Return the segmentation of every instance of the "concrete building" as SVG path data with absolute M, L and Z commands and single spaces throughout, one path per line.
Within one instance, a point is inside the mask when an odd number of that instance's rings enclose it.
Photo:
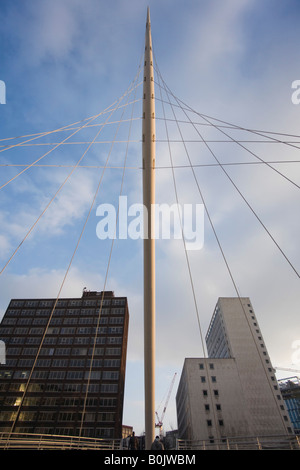
M 290 377 L 283 379 L 278 380 L 279 386 L 292 423 L 294 430 L 295 434 L 300 435 L 300 381 L 298 376 L 293 376 L 295 377 Z
M 185 360 L 176 398 L 179 437 L 183 439 L 196 440 L 206 440 L 223 439 L 230 437 L 285 435 L 292 433 L 292 427 L 274 372 L 254 311 L 249 298 L 219 298 L 206 337 L 208 358 L 189 358 Z
M 6 364 L 0 366 L 0 432 L 11 431 L 29 433 L 56 434 L 105 438 L 121 438 L 128 327 L 129 315 L 126 297 L 115 297 L 113 292 L 96 292 L 84 291 L 81 298 L 62 298 L 56 303 L 56 299 L 12 299 L 0 325 L 0 338 L 6 344 Z

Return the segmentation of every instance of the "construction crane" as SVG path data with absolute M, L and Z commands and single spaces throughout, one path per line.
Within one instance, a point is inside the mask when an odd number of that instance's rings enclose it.
M 155 423 L 155 427 L 159 428 L 160 432 L 160 437 L 162 437 L 162 433 L 163 423 L 164 418 L 167 407 L 170 397 L 175 381 L 177 373 L 175 373 L 171 383 L 170 387 L 163 411 L 161 417 L 162 418 L 159 418 L 157 410 L 155 413 L 158 421 L 156 425 Z

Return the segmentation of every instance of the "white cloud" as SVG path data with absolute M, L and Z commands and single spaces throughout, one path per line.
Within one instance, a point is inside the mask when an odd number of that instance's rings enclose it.
M 95 179 L 93 175 L 84 173 L 81 171 L 74 173 L 66 183 L 41 220 L 40 227 L 42 231 L 48 234 L 58 234 L 62 233 L 65 227 L 69 225 L 73 226 L 76 221 L 85 219 L 91 206 L 95 192 Z M 51 176 L 52 188 L 56 187 L 59 188 L 61 183 L 61 177 L 57 178 Z M 55 180 L 56 185 L 52 184 Z
M 0 258 L 7 256 L 8 253 L 11 248 L 10 242 L 7 236 L 1 235 L 0 236 Z
M 27 14 L 30 18 L 30 22 L 25 24 L 30 25 L 23 44 L 24 52 L 27 47 L 31 52 L 29 56 L 35 65 L 41 61 L 49 59 L 55 59 L 60 60 L 67 56 L 72 51 L 74 43 L 78 30 L 74 16 L 74 11 L 70 2 L 64 2 L 53 0 L 50 2 L 29 2 Z
M 206 10 L 206 15 L 202 17 L 195 17 L 192 21 L 189 30 L 189 34 L 188 41 L 192 46 L 189 52 L 194 54 L 196 49 L 198 53 L 194 55 L 193 61 L 196 65 L 197 71 L 210 69 L 215 70 L 220 62 L 224 65 L 224 59 L 229 60 L 233 58 L 235 61 L 243 51 L 243 31 L 242 26 L 245 15 L 253 4 L 253 0 L 230 0 L 223 2 L 215 2 L 211 4 L 210 8 Z

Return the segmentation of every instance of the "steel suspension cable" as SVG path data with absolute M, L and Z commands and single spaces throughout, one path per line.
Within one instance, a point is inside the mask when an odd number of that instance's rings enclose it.
M 53 130 L 37 133 L 20 136 L 9 137 L 0 139 L 0 142 L 18 139 L 22 138 L 31 137 L 33 138 L 26 141 L 20 142 L 19 143 L 7 146 L 0 146 L 0 147 L 4 147 L 0 152 L 8 150 L 15 147 L 24 146 L 29 142 L 36 139 L 59 132 L 70 130 L 76 130 L 76 129 L 80 130 L 83 126 L 72 127 L 78 124 L 87 121 L 91 122 L 100 116 L 120 108 L 125 105 L 119 105 L 117 100 L 109 106 L 99 114 L 85 118 L 81 120 Z M 97 126 L 99 126 L 102 124 L 91 124 L 87 123 L 85 127 L 86 128 Z M 107 124 L 114 124 L 114 122 L 107 122 Z M 111 108 L 116 105 L 118 108 Z M 29 145 L 39 145 L 37 144 L 28 144 Z M 130 105 L 132 103 L 128 103 L 126 106 Z M 127 91 L 125 93 L 129 92 L 129 87 Z M 139 87 L 139 84 L 135 85 Z
M 300 136 L 274 132 L 262 131 L 246 128 L 233 124 L 208 116 L 204 114 L 199 114 L 202 118 L 203 119 L 208 120 L 209 124 L 216 128 L 230 127 L 228 128 L 233 129 L 234 129 L 248 132 L 257 135 L 267 138 L 270 142 L 278 143 L 290 146 L 300 150 L 300 147 L 299 147 L 293 144 L 298 143 L 300 142 L 293 142 L 285 141 L 275 138 L 268 134 L 288 136 L 291 137 L 295 137 L 299 138 Z M 226 125 L 227 126 L 219 126 L 215 125 L 212 123 L 210 123 L 209 119 L 211 119 Z
M 189 111 L 199 116 L 203 119 L 207 118 L 221 123 L 223 123 L 217 126 L 207 121 L 202 123 L 194 122 L 195 124 L 203 126 L 209 126 L 213 127 L 244 131 L 265 137 L 271 140 L 275 143 L 289 144 L 300 143 L 292 141 L 290 142 L 270 137 L 273 135 L 289 137 L 300 138 L 300 134 L 291 134 L 284 132 L 279 132 L 263 130 L 252 129 L 237 125 L 205 114 L 199 112 L 195 110 L 189 105 L 183 102 L 180 98 L 176 97 L 174 93 L 165 85 L 169 89 L 170 94 L 177 100 L 177 104 L 173 102 L 173 106 L 184 110 Z M 168 102 L 162 99 L 156 98 L 156 100 L 169 104 Z M 158 86 L 163 88 L 159 83 L 155 82 Z M 185 122 L 187 121 L 178 120 L 178 122 Z M 295 146 L 295 148 L 300 149 L 300 147 Z M 163 78 L 160 79 L 164 82 Z
M 224 167 L 224 166 L 219 160 L 208 144 L 203 138 L 200 132 L 192 122 L 192 125 L 213 157 L 216 161 L 234 187 L 242 198 L 248 207 L 261 225 L 271 239 L 290 266 L 299 279 L 300 275 L 299 273 L 283 250 L 273 236 L 266 226 L 242 193 L 228 173 Z M 185 141 L 184 144 L 185 150 L 189 160 L 190 165 L 192 168 L 194 167 L 191 162 L 186 146 Z M 194 177 L 196 182 L 198 181 L 193 170 Z M 174 114 L 176 120 L 175 113 L 173 107 L 172 106 L 172 110 Z M 181 110 L 184 112 L 188 118 L 188 116 L 184 109 Z M 177 98 L 170 92 L 173 97 L 177 100 Z M 183 137 L 180 130 L 180 133 L 183 140 Z M 262 160 L 262 163 L 267 163 Z M 280 174 L 276 169 L 274 170 Z
M 91 357 L 90 360 L 90 366 L 88 376 L 88 380 L 86 385 L 86 389 L 80 427 L 79 436 L 81 436 L 85 417 L 87 402 L 92 371 L 96 347 L 97 342 L 98 332 L 102 315 L 102 309 L 105 291 L 107 283 L 113 250 L 115 242 L 116 237 L 116 233 L 119 215 L 120 206 L 118 202 L 118 207 L 116 213 L 115 232 L 111 244 L 107 266 L 105 276 L 98 316 Z M 126 166 L 128 155 L 130 139 L 131 132 L 133 119 L 130 122 L 127 144 L 124 159 L 123 169 L 120 188 L 119 197 L 122 196 L 124 183 Z M 131 117 L 133 117 L 134 107 L 134 103 L 132 107 Z
M 26 234 L 5 264 L 0 272 L 0 276 L 12 260 L 23 244 L 25 240 L 26 240 L 40 220 L 44 215 L 58 195 L 64 186 L 70 178 L 85 156 L 105 126 L 104 122 L 98 130 L 94 138 L 90 143 L 80 158 L 67 176 L 63 182 L 59 187 L 53 196 L 47 204 L 41 213 L 27 232 Z M 108 115 L 107 120 L 111 117 L 115 110 L 112 110 L 110 114 Z M 122 97 L 120 100 L 124 98 Z
M 63 127 L 48 131 L 37 133 L 23 135 L 19 136 L 15 136 L 11 137 L 1 138 L 0 141 L 1 142 L 9 140 L 13 140 L 22 138 L 33 137 L 37 138 L 42 137 L 49 134 L 53 134 L 54 133 L 63 131 L 67 129 L 71 126 L 75 126 L 75 125 L 93 118 L 97 116 L 95 115 L 75 122 L 67 125 Z M 24 143 L 22 141 L 21 143 L 10 146 L 12 148 L 16 146 L 21 145 Z M 103 115 L 105 112 L 107 111 L 103 111 Z M 5 148 L 6 151 L 9 148 Z M 110 107 L 114 105 L 113 103 Z
M 190 156 L 183 138 L 181 130 L 177 122 L 177 127 L 180 134 L 185 151 L 190 164 L 190 166 L 197 188 L 203 204 L 211 227 L 213 232 L 227 269 L 235 290 L 238 295 L 238 289 L 226 257 L 219 238 L 215 228 L 209 211 L 197 178 L 193 167 L 191 163 Z M 176 116 L 174 110 L 170 101 L 169 102 L 176 122 Z M 168 89 L 166 86 L 165 91 L 168 97 Z M 158 71 L 160 78 L 162 74 Z M 162 80 L 163 84 L 165 82 Z
M 87 120 L 91 120 L 99 116 L 91 116 L 93 117 L 86 118 L 84 119 L 62 127 L 51 131 L 46 131 L 41 133 L 22 135 L 24 136 L 18 136 L 0 139 L 0 142 L 8 140 L 12 140 L 22 138 L 28 137 L 32 137 L 32 138 L 22 142 L 20 142 L 16 144 L 5 146 L 0 151 L 1 152 L 3 152 L 10 149 L 24 145 L 29 142 L 36 139 L 43 137 L 47 135 L 50 135 L 54 133 L 63 131 L 68 130 L 69 127 L 79 123 Z
M 273 392 L 273 385 L 267 372 L 267 368 L 260 353 L 257 342 L 255 340 L 254 334 L 252 330 L 248 316 L 246 312 L 240 295 L 235 281 L 221 245 L 207 208 L 207 206 L 204 200 L 202 192 L 199 185 L 193 168 L 191 167 L 195 180 L 197 185 L 208 217 L 213 231 L 214 233 L 228 271 L 238 298 L 242 309 L 244 313 L 246 321 L 248 325 L 250 333 L 261 363 L 270 389 L 276 406 L 279 412 L 280 417 L 283 424 L 285 426 L 284 418 L 281 412 L 279 403 L 275 396 Z M 190 157 L 180 128 L 177 122 L 177 127 L 181 137 L 189 162 L 190 162 Z M 168 97 L 173 114 L 176 122 L 176 115 L 174 111 L 173 107 L 169 98 L 168 90 L 166 89 L 165 91 Z M 206 371 L 208 377 L 208 368 Z M 216 424 L 216 431 L 218 429 Z
M 205 369 L 208 380 L 209 396 L 212 397 L 212 388 L 211 383 L 209 379 L 209 374 L 206 351 L 200 318 L 194 283 L 188 254 L 186 244 L 183 228 L 182 218 L 179 209 L 179 200 L 177 187 L 174 168 L 173 164 L 173 160 L 171 148 L 169 138 L 169 134 L 168 130 L 167 121 L 165 121 L 165 128 L 168 144 L 168 149 L 170 160 L 172 172 L 172 177 L 178 211 L 179 220 L 180 220 L 181 233 L 188 272 L 192 293 L 193 299 L 197 320 L 203 354 L 205 359 L 204 364 Z M 212 406 L 213 416 L 215 427 L 216 432 L 219 436 L 219 432 L 217 424 L 217 420 L 216 411 L 214 406 Z M 199 190 L 201 197 L 201 199 L 208 215 L 209 216 L 206 204 L 205 203 L 201 191 Z M 163 113 L 165 118 L 165 110 L 164 105 L 162 105 Z M 160 93 L 162 93 L 161 88 L 160 89 Z M 160 78 L 160 75 L 157 76 Z M 184 144 L 185 145 L 184 141 L 182 141 Z M 181 136 L 181 130 L 180 133 Z
M 174 187 L 175 197 L 177 205 L 178 211 L 179 221 L 180 219 L 181 234 L 183 242 L 186 261 L 192 290 L 193 298 L 194 303 L 196 312 L 198 326 L 199 328 L 201 343 L 204 355 L 205 354 L 205 350 L 200 320 L 198 307 L 196 299 L 195 291 L 191 273 L 190 263 L 186 247 L 186 244 L 183 229 L 182 218 L 179 209 L 179 200 L 177 187 L 173 162 L 173 158 L 170 143 L 169 136 L 169 132 L 167 124 L 167 121 L 165 121 L 165 130 L 167 138 L 168 148 L 168 152 L 170 160 L 170 167 L 172 171 L 172 179 Z M 162 108 L 164 117 L 165 115 L 165 109 L 163 104 Z
M 30 168 L 31 168 L 37 163 L 48 155 L 56 149 L 62 145 L 78 132 L 87 127 L 88 124 L 93 121 L 100 116 L 100 115 L 104 113 L 102 112 L 91 118 L 90 119 L 88 123 L 84 124 L 78 128 L 71 134 L 64 139 L 64 140 L 60 142 L 51 149 L 36 160 L 25 168 L 20 172 L 12 178 L 2 185 L 0 186 L 0 190 L 2 189 Z M 106 111 L 117 103 L 118 104 L 123 98 L 124 97 L 131 91 L 128 89 L 123 96 L 116 101 L 105 110 Z M 7 150 L 15 146 L 8 147 L 10 148 L 0 150 L 0 152 Z M 16 144 L 15 147 L 17 147 L 21 144 Z
M 224 131 L 211 123 L 213 127 L 217 129 L 222 133 L 228 137 L 235 143 L 245 150 L 253 156 L 258 159 L 267 166 L 277 173 L 282 177 L 299 189 L 300 189 L 300 186 L 281 172 L 277 169 L 264 160 L 255 153 L 249 149 L 239 141 L 238 141 L 232 137 L 227 133 Z M 293 145 L 293 147 L 294 147 L 299 149 L 300 148 Z M 277 142 L 282 144 L 284 143 L 282 142 Z M 290 144 L 285 144 L 288 145 L 292 145 Z
M 194 110 L 189 106 L 184 103 L 172 93 L 172 91 L 168 88 L 169 92 L 173 98 L 177 101 L 178 105 L 181 109 L 181 110 L 185 112 L 185 108 L 181 107 L 179 103 L 183 103 L 187 110 L 196 114 L 199 116 L 214 128 L 218 130 L 231 140 L 231 141 L 235 143 L 252 155 L 285 179 L 299 189 L 300 189 L 300 185 L 299 185 L 282 173 L 260 157 L 255 153 L 246 147 L 239 141 L 235 139 L 219 127 L 210 122 L 204 115 Z M 300 149 L 300 147 L 298 147 L 289 143 L 286 143 L 277 139 L 264 135 L 264 137 L 267 137 L 278 143 L 289 145 L 295 148 Z M 247 129 L 237 126 L 232 125 L 232 128 L 247 131 Z M 258 134 L 259 134 L 259 131 L 254 131 L 248 130 L 248 132 L 252 132 Z
M 10 430 L 10 435 L 13 433 L 21 411 L 25 396 L 26 396 L 37 361 L 45 339 L 47 332 L 49 326 L 51 321 L 63 288 L 70 270 L 81 240 L 84 232 L 97 196 L 100 188 L 105 171 L 105 167 L 101 174 L 93 199 L 91 203 L 90 208 L 85 220 L 74 250 L 62 281 L 55 301 L 52 309 L 46 326 L 36 355 L 25 386 L 24 391 L 17 409 L 14 419 L 13 423 Z M 111 148 L 106 160 L 107 165 L 111 155 L 113 144 L 112 144 Z M 127 91 L 122 98 L 127 94 Z M 120 126 L 119 123 L 118 130 Z M 117 136 L 118 129 L 116 133 Z

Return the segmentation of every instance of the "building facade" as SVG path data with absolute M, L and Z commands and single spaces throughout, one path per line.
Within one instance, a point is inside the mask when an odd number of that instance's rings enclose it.
M 300 435 L 300 382 L 299 377 L 295 376 L 284 379 L 281 379 L 278 381 L 280 389 L 288 411 L 294 430 L 295 434 Z
M 45 299 L 12 299 L 0 325 L 0 338 L 6 345 L 6 364 L 0 366 L 0 431 L 9 431 L 44 434 L 58 434 L 105 438 L 121 438 L 129 315 L 127 297 L 115 297 L 113 292 L 92 292 L 84 290 L 81 298 Z
M 292 433 L 292 427 L 274 372 L 254 311 L 249 298 L 219 298 L 206 337 L 208 358 L 197 358 L 185 359 L 184 365 L 176 398 L 179 437 L 184 439 L 199 440 L 207 440 L 222 439 L 230 437 L 285 435 Z

